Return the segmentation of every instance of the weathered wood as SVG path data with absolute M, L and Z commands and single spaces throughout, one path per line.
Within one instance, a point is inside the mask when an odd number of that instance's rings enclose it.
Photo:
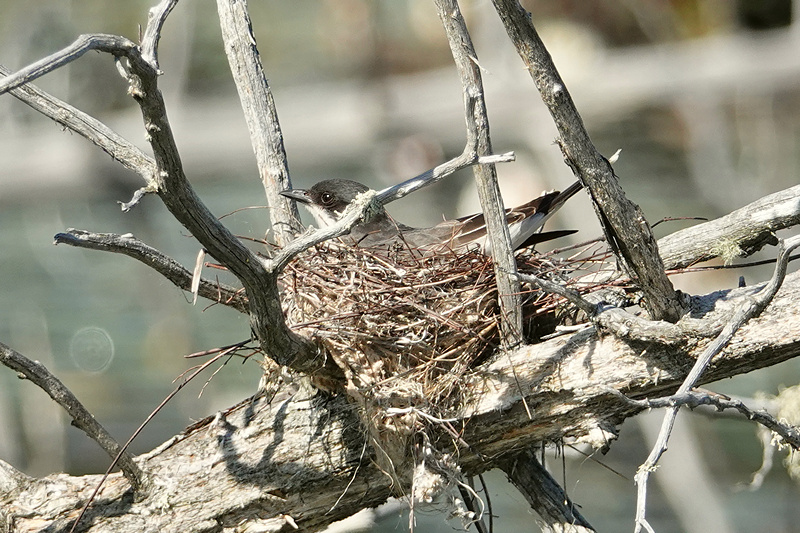
M 306 531 L 315 531 L 362 508 L 377 505 L 393 494 L 408 491 L 408 487 L 391 487 L 391 480 L 370 462 L 371 453 L 354 409 L 345 398 L 299 393 L 292 398 L 269 405 L 262 399 L 245 402 L 199 423 L 157 449 L 136 459 L 156 487 L 141 501 L 133 503 L 122 475 L 114 474 L 89 513 L 86 531 L 206 531 L 233 527 L 246 519 L 268 531 L 279 531 L 289 518 Z M 479 369 L 468 384 L 472 398 L 454 424 L 466 445 L 455 456 L 465 473 L 479 473 L 497 465 L 504 455 L 526 449 L 536 442 L 576 439 L 601 447 L 615 437 L 617 425 L 639 409 L 622 400 L 613 390 L 637 399 L 667 394 L 676 388 L 708 340 L 689 340 L 681 347 L 626 341 L 610 336 L 600 337 L 592 329 L 502 354 Z M 800 274 L 790 274 L 772 304 L 757 318 L 745 325 L 701 380 L 705 383 L 773 365 L 800 354 L 800 314 L 795 311 L 800 294 Z M 97 482 L 98 476 L 75 477 L 55 475 L 28 483 L 4 466 L 0 497 L 0 516 L 12 531 L 39 530 L 49 526 L 64 527 Z M 726 317 L 739 299 L 748 297 L 753 288 L 716 292 L 694 301 L 694 314 L 709 319 Z M 437 444 L 446 451 L 454 445 L 445 433 Z M 528 417 L 523 401 L 534 417 Z

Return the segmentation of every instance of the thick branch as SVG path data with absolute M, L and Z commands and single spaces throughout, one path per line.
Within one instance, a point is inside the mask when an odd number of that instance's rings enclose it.
M 505 212 L 497 181 L 495 165 L 478 165 L 474 169 L 478 192 L 487 227 L 492 253 L 498 289 L 501 318 L 500 322 L 504 345 L 510 348 L 522 343 L 522 322 L 520 286 L 516 276 L 516 263 L 512 253 L 509 229 L 506 223 Z M 479 156 L 491 155 L 492 151 L 487 113 L 480 70 L 477 57 L 464 20 L 456 0 L 436 0 L 437 11 L 445 29 L 455 64 L 460 76 L 465 100 L 467 131 L 467 149 Z
M 551 114 L 559 132 L 561 148 L 567 163 L 589 192 L 595 209 L 611 246 L 645 296 L 644 303 L 653 319 L 674 322 L 682 315 L 683 311 L 670 281 L 666 276 L 655 239 L 641 209 L 626 198 L 609 162 L 597 151 L 590 139 L 572 99 L 549 54 L 533 26 L 530 16 L 516 0 L 492 0 L 499 15 Z
M 279 194 L 282 190 L 291 189 L 291 184 L 281 128 L 278 119 L 276 106 L 262 66 L 245 1 L 217 0 L 217 6 L 225 49 L 247 123 L 261 178 L 270 210 L 270 218 L 278 246 L 284 246 L 300 232 L 299 216 L 294 202 Z
M 673 270 L 718 257 L 722 257 L 727 262 L 737 257 L 745 257 L 759 250 L 764 246 L 778 244 L 773 232 L 800 224 L 800 184 L 764 197 L 720 218 L 678 231 L 659 240 L 658 245 L 666 267 Z
M 264 528 L 284 526 L 288 517 L 310 532 L 363 508 L 376 505 L 392 494 L 391 479 L 379 472 L 367 456 L 361 461 L 365 440 L 354 411 L 344 397 L 301 397 L 267 406 L 262 399 L 245 403 L 202 422 L 139 460 L 160 490 L 149 499 L 135 503 L 121 499 L 127 484 L 114 477 L 90 512 L 92 519 L 88 531 L 108 531 L 118 524 L 141 530 L 205 531 L 249 521 Z M 612 336 L 599 337 L 591 330 L 508 352 L 480 369 L 465 385 L 472 399 L 454 424 L 466 445 L 455 455 L 466 475 L 496 467 L 501 459 L 539 442 L 579 439 L 600 447 L 615 436 L 615 426 L 643 408 L 628 403 L 610 388 L 632 398 L 659 397 L 676 390 L 707 341 L 687 341 L 683 349 L 620 340 Z M 746 324 L 700 379 L 706 383 L 775 364 L 800 354 L 800 317 L 795 308 L 800 294 L 800 274 L 792 274 L 763 314 Z M 0 508 L 22 527 L 34 520 L 63 524 L 76 505 L 67 490 L 77 495 L 93 488 L 96 477 L 70 478 L 59 476 L 37 481 L 22 497 L 0 502 Z M 707 295 L 706 315 L 725 314 L 753 291 L 743 289 Z M 58 483 L 63 499 L 47 500 L 47 488 Z M 454 444 L 449 434 L 439 442 L 445 451 Z M 533 418 L 529 418 L 522 399 L 532 408 Z

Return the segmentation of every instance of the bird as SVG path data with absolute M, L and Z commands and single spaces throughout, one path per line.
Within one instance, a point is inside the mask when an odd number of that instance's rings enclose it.
M 403 224 L 393 219 L 382 207 L 369 221 L 360 223 L 351 229 L 350 235 L 359 247 L 382 251 L 406 249 L 419 252 L 424 255 L 453 251 L 477 251 L 486 255 L 492 255 L 483 212 L 451 220 L 446 220 L 429 228 L 417 228 Z M 541 231 L 544 224 L 565 202 L 582 188 L 582 184 L 577 181 L 564 190 L 547 192 L 518 207 L 506 210 L 506 221 L 509 227 L 512 250 L 516 250 L 575 233 L 576 230 Z M 350 179 L 328 179 L 319 182 L 308 189 L 290 189 L 282 191 L 281 195 L 297 201 L 307 209 L 320 227 L 327 227 L 337 222 L 348 205 L 360 194 L 370 190 L 366 185 Z

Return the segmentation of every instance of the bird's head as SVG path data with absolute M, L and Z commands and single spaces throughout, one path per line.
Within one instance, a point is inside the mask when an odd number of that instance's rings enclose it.
M 328 226 L 338 221 L 346 207 L 360 194 L 369 190 L 367 186 L 352 180 L 342 179 L 331 179 L 318 182 L 309 189 L 294 189 L 283 191 L 279 194 L 297 201 L 304 205 L 312 215 L 320 227 Z

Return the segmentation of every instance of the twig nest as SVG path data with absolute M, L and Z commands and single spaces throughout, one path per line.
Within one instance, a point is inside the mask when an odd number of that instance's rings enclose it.
M 346 390 L 358 406 L 377 453 L 384 456 L 385 461 L 379 461 L 392 479 L 408 478 L 413 472 L 410 439 L 434 421 L 446 418 L 448 411 L 459 405 L 461 378 L 499 346 L 499 317 L 494 269 L 491 258 L 473 251 L 442 253 L 424 256 L 404 250 L 378 251 L 360 248 L 344 241 L 329 241 L 303 253 L 285 269 L 283 282 L 288 322 L 294 330 L 317 341 L 343 370 L 347 379 Z M 553 331 L 557 313 L 565 309 L 561 299 L 534 289 L 525 293 L 524 315 L 529 338 Z M 518 270 L 564 282 L 571 265 L 543 259 L 533 253 L 518 256 Z

